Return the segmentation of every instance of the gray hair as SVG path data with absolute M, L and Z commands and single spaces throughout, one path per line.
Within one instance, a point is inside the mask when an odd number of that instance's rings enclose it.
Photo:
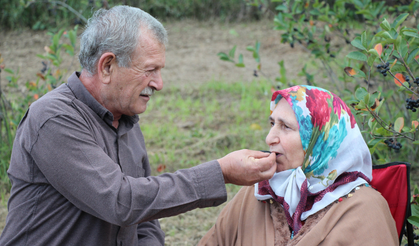
M 161 23 L 149 14 L 140 9 L 127 6 L 116 6 L 108 10 L 102 9 L 95 12 L 93 16 L 89 19 L 85 30 L 81 36 L 80 45 L 79 61 L 83 68 L 93 75 L 97 73 L 97 63 L 102 54 L 106 52 L 112 52 L 116 56 L 119 67 L 129 67 L 131 64 L 131 57 L 137 47 L 140 40 L 141 33 L 140 29 L 145 27 L 153 33 L 158 42 L 166 46 L 168 42 L 167 33 L 165 29 Z

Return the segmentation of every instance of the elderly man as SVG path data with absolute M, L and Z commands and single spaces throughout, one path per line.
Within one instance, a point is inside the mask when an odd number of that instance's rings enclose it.
M 10 167 L 8 171 L 12 186 L 8 207 L 9 211 L 5 228 L 0 238 L 0 245 L 101 245 L 164 245 L 164 235 L 156 219 L 179 214 L 192 209 L 219 205 L 226 200 L 225 183 L 248 185 L 272 177 L 275 171 L 275 156 L 256 151 L 242 150 L 234 152 L 222 158 L 170 174 L 164 174 L 154 178 L 150 176 L 150 168 L 143 137 L 138 122 L 138 115 L 144 112 L 153 92 L 163 89 L 161 70 L 165 64 L 166 31 L 158 21 L 139 9 L 119 5 L 109 10 L 100 10 L 94 14 L 81 38 L 81 48 L 79 59 L 83 69 L 81 73 L 76 72 L 69 77 L 68 82 L 33 103 L 19 125 L 14 144 Z

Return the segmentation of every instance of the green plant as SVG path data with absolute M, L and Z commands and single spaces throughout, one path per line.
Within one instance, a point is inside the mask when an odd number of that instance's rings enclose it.
M 419 3 L 415 1 L 407 5 L 397 6 L 387 6 L 384 1 L 378 2 L 373 2 L 369 0 L 357 1 L 334 1 L 331 5 L 326 1 L 299 1 L 287 0 L 278 5 L 276 9 L 279 13 L 274 17 L 275 29 L 281 31 L 281 42 L 290 44 L 291 49 L 298 45 L 307 51 L 315 62 L 314 68 L 308 69 L 305 63 L 299 75 L 304 76 L 307 84 L 316 85 L 315 79 L 321 74 L 309 71 L 314 69 L 318 71 L 329 80 L 329 84 L 321 85 L 326 88 L 334 87 L 333 91 L 341 96 L 346 102 L 354 107 L 357 119 L 371 150 L 375 163 L 383 163 L 395 158 L 413 163 L 418 156 L 417 146 L 405 144 L 406 139 L 412 140 L 416 145 L 416 135 L 417 119 L 397 102 L 406 101 L 403 92 L 394 92 L 390 85 L 380 73 L 373 69 L 373 64 L 379 62 L 383 66 L 394 61 L 394 57 L 398 56 L 397 51 L 390 53 L 398 35 L 398 41 L 403 47 L 404 52 L 410 55 L 392 65 L 389 74 L 393 71 L 411 71 L 402 65 L 408 61 L 408 66 L 415 66 L 410 70 L 416 70 L 417 62 L 414 58 L 418 52 L 416 42 L 411 41 L 418 35 L 416 29 L 406 27 L 400 28 L 400 34 L 395 30 L 406 20 L 407 14 L 403 14 L 396 18 L 394 14 L 406 9 L 415 12 L 419 9 Z M 288 80 L 282 60 L 280 64 L 279 76 L 273 80 L 268 78 L 272 83 L 273 90 L 282 87 L 302 83 Z M 217 54 L 222 60 L 234 63 L 238 67 L 244 67 L 243 55 L 239 54 L 238 59 L 235 58 L 236 45 L 227 53 L 221 52 Z M 251 52 L 257 64 L 255 71 L 255 76 L 260 75 L 264 76 L 260 54 L 260 42 L 256 42 L 255 46 L 250 46 L 246 49 Z M 379 40 L 384 47 L 383 60 L 379 60 L 377 53 L 373 47 Z M 350 52 L 346 57 L 341 54 L 349 52 L 347 43 L 362 50 Z M 405 126 L 401 116 L 405 116 L 408 122 L 412 122 L 412 126 Z M 402 90 L 416 96 L 417 92 L 411 93 L 409 89 L 402 84 Z M 382 21 L 383 16 L 394 20 L 391 26 L 387 20 Z M 414 108 L 416 101 L 412 100 L 409 104 Z M 384 104 L 385 109 L 378 115 Z M 390 152 L 388 146 L 396 150 Z M 362 87 L 363 83 L 367 84 L 366 88 Z M 359 30 L 367 30 L 362 32 L 358 35 Z M 383 31 L 383 27 L 389 29 Z M 402 150 L 400 146 L 406 146 Z
M 7 192 L 10 187 L 7 175 L 7 171 L 9 164 L 15 133 L 18 125 L 31 103 L 38 99 L 52 89 L 63 83 L 63 75 L 66 71 L 61 67 L 62 59 L 61 52 L 64 51 L 74 58 L 76 46 L 76 38 L 77 26 L 72 30 L 67 31 L 61 30 L 55 34 L 51 33 L 51 45 L 45 47 L 46 54 L 37 56 L 45 60 L 43 63 L 44 67 L 43 71 L 33 76 L 37 79 L 33 81 L 28 81 L 24 84 L 25 88 L 24 92 L 18 94 L 14 91 L 21 91 L 22 83 L 20 80 L 19 69 L 15 70 L 2 65 L 3 60 L 0 55 L 0 81 L 1 79 L 1 72 L 5 72 L 8 75 L 5 77 L 8 82 L 7 86 L 17 90 L 8 90 L 13 92 L 6 93 L 4 89 L 0 87 L 0 176 L 0 193 Z M 62 43 L 62 36 L 65 36 L 69 43 Z
M 80 1 L 72 0 L 64 1 L 42 0 L 0 0 L 1 7 L 0 12 L 0 27 L 7 29 L 15 29 L 24 27 L 28 27 L 34 30 L 42 30 L 47 29 L 56 31 L 61 27 L 67 27 L 70 25 L 85 23 L 87 18 L 92 14 L 91 9 L 97 9 L 103 6 L 100 1 L 90 1 L 86 0 Z
M 419 228 L 419 190 L 417 186 L 415 186 L 414 190 L 414 194 L 412 198 L 411 205 L 411 211 L 412 215 L 408 218 L 408 220 L 411 224 L 417 228 Z
M 419 123 L 417 112 L 419 105 L 419 70 L 419 27 L 416 22 L 416 18 L 408 18 L 410 14 L 416 17 L 419 6 L 419 1 L 413 1 L 407 5 L 388 6 L 384 1 L 374 2 L 369 0 L 335 1 L 331 4 L 326 1 L 299 1 L 287 0 L 275 7 L 278 12 L 275 18 L 275 29 L 281 31 L 281 42 L 290 44 L 291 49 L 298 45 L 308 52 L 315 65 L 312 69 L 323 70 L 322 75 L 330 81 L 319 86 L 330 89 L 339 95 L 351 106 L 370 149 L 375 165 L 393 161 L 408 161 L 416 168 L 416 161 L 419 157 L 419 143 L 417 134 Z M 244 67 L 243 55 L 239 53 L 238 60 L 235 59 L 236 46 L 227 53 L 217 53 L 221 60 L 231 62 L 240 67 Z M 272 83 L 272 90 L 286 86 L 291 86 L 296 82 L 287 80 L 284 65 L 280 63 L 280 75 Z M 260 43 L 256 42 L 256 46 L 247 48 L 252 54 L 257 63 L 255 74 L 264 75 L 259 52 Z M 313 63 L 305 63 L 299 75 L 306 77 L 306 83 L 316 85 L 315 81 L 319 74 L 312 74 L 307 66 Z M 417 216 L 416 205 L 412 207 L 413 215 Z M 412 221 L 417 223 L 417 217 L 411 217 Z M 352 51 L 354 46 L 358 50 Z M 405 13 L 400 11 L 410 11 Z
M 149 0 L 145 1 L 129 0 L 117 1 L 119 0 L 109 0 L 105 1 L 99 0 L 15 0 L 0 0 L 0 25 L 2 28 L 13 29 L 28 27 L 37 30 L 42 30 L 46 29 L 56 31 L 61 28 L 76 24 L 84 24 L 93 13 L 100 8 L 104 8 L 108 9 L 116 5 L 122 4 L 140 8 L 155 17 L 161 20 L 193 18 L 200 20 L 218 19 L 227 21 L 249 19 L 259 19 L 268 13 L 257 6 L 251 6 L 246 4 L 246 0 L 232 0 L 228 1 L 216 0 Z M 265 5 L 270 1 L 266 1 Z

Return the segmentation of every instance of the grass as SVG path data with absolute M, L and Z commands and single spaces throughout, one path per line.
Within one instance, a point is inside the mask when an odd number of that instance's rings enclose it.
M 241 148 L 262 149 L 266 148 L 264 140 L 268 128 L 267 119 L 269 115 L 270 85 L 266 82 L 253 82 L 248 84 L 238 83 L 228 84 L 216 81 L 212 81 L 198 88 L 181 89 L 173 87 L 156 94 L 149 103 L 147 111 L 140 116 L 140 124 L 145 138 L 150 159 L 152 165 L 166 164 L 168 171 L 174 171 L 180 168 L 186 168 L 197 164 L 203 161 L 218 158 L 230 152 Z
M 150 160 L 153 175 L 159 175 L 157 169 L 159 165 L 166 165 L 166 172 L 173 172 L 179 169 L 191 167 L 203 162 L 219 158 L 233 151 L 244 148 L 253 149 L 267 149 L 264 139 L 269 129 L 268 125 L 270 94 L 270 84 L 264 80 L 245 84 L 241 83 L 228 84 L 221 81 L 212 81 L 199 87 L 183 89 L 172 87 L 155 94 L 149 103 L 147 111 L 140 116 L 140 124 L 145 138 Z M 166 245 L 196 245 L 202 236 L 212 227 L 222 207 L 198 209 L 176 216 L 160 220 L 162 229 L 166 232 Z M 239 190 L 240 186 L 227 185 L 229 200 Z

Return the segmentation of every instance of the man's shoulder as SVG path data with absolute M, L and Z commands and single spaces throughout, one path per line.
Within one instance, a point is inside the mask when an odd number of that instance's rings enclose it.
M 66 84 L 64 84 L 49 92 L 36 101 L 30 105 L 28 112 L 31 116 L 36 116 L 36 118 L 47 120 L 49 118 L 60 115 L 69 114 L 74 114 L 74 109 L 73 102 L 75 98 L 74 96 L 68 88 Z

